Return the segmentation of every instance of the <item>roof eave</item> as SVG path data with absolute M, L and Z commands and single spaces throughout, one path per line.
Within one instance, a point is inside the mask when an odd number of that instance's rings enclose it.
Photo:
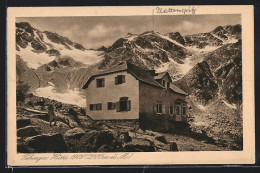
M 156 87 L 163 88 L 163 87 L 159 85 L 161 84 L 156 85 L 152 83 L 145 81 L 141 79 L 132 72 L 130 71 L 132 70 L 127 69 L 127 71 L 137 79 L 140 81 L 142 81 L 142 82 Z
M 171 83 L 172 81 L 172 79 L 168 72 L 164 72 L 166 73 L 161 77 L 157 79 L 154 80 L 160 80 L 165 77 L 165 75 L 169 74 L 168 75 Z
M 170 88 L 173 92 L 181 95 L 188 96 L 189 94 L 185 92 L 181 93 L 182 92 L 178 92 L 174 90 L 171 88 Z
M 94 74 L 90 76 L 90 77 L 82 88 L 83 89 L 89 88 L 88 87 L 89 84 L 95 77 L 102 76 L 110 74 L 120 72 L 128 70 L 126 69 L 122 69 L 124 70 L 119 70 L 111 72 L 104 73 L 98 74 Z

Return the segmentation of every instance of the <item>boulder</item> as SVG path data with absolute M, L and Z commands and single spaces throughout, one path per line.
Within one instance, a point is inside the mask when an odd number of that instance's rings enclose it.
M 174 142 L 170 142 L 170 151 L 178 151 L 178 148 L 176 143 Z
M 97 151 L 98 152 L 115 152 L 115 149 L 110 145 L 105 144 L 101 146 Z
M 27 143 L 17 143 L 17 152 L 20 153 L 35 153 L 35 149 L 32 148 L 27 145 L 25 144 Z
M 156 140 L 154 142 L 154 147 L 158 150 L 170 151 L 170 144 L 166 144 Z
M 86 116 L 86 110 L 84 108 L 80 108 L 80 111 L 81 115 Z
M 26 118 L 21 118 L 17 119 L 17 129 L 27 126 L 31 125 L 31 123 L 30 119 Z
M 120 140 L 121 140 L 126 143 L 129 142 L 133 141 L 132 140 L 132 138 L 130 137 L 128 132 L 121 132 L 119 135 Z
M 155 150 L 154 148 L 149 141 L 144 140 L 140 139 L 132 139 L 132 141 L 130 142 L 125 144 L 124 149 L 125 152 L 154 152 Z
M 115 139 L 112 133 L 108 131 L 98 131 L 94 130 L 87 133 L 81 137 L 78 144 L 81 152 L 96 152 L 101 146 L 106 144 L 108 145 L 112 145 Z
M 65 142 L 64 141 L 63 136 L 59 133 L 55 133 L 57 134 L 47 134 L 39 135 L 32 137 L 26 139 L 29 147 L 30 147 L 34 148 L 36 153 L 49 153 L 47 152 L 53 153 L 51 152 L 58 153 L 67 152 L 68 150 L 68 148 Z
M 134 133 L 130 132 L 129 135 L 131 137 L 133 138 L 131 139 L 135 138 L 139 139 L 143 139 L 151 141 L 154 141 L 155 139 L 155 137 L 154 136 L 146 135 L 148 134 Z
M 73 108 L 70 108 L 68 112 L 68 114 L 75 116 L 79 115 L 78 114 Z
M 111 145 L 116 151 L 120 150 L 121 152 L 122 147 L 122 143 L 117 140 L 113 140 L 111 144 Z
M 74 128 L 72 129 L 71 129 L 65 132 L 64 137 L 68 138 L 69 139 L 76 139 L 78 140 L 85 134 L 87 133 L 82 129 L 80 128 Z
M 156 140 L 161 142 L 165 144 L 167 144 L 168 143 L 163 135 L 159 135 L 161 136 L 156 136 L 155 139 Z
M 25 144 L 21 143 L 18 143 L 17 146 L 17 152 L 20 153 L 30 153 L 30 152 Z
M 24 140 L 22 139 L 24 138 L 18 137 L 17 138 L 17 152 L 20 153 L 30 153 L 30 150 L 29 150 L 27 145 L 26 145 Z
M 33 126 L 25 126 L 27 127 L 19 128 L 17 131 L 17 136 L 20 137 L 27 137 L 34 136 L 38 135 L 38 133 Z
M 145 133 L 151 136 L 161 136 L 162 134 L 158 132 L 150 131 L 152 130 L 148 130 L 144 131 L 147 132 Z

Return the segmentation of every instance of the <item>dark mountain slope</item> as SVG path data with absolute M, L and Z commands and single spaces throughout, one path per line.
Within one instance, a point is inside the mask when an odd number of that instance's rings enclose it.
M 43 34 L 46 34 L 49 40 L 50 40 L 54 43 L 60 44 L 64 46 L 68 49 L 71 49 L 71 47 L 74 47 L 75 49 L 84 50 L 86 49 L 81 45 L 77 43 L 70 41 L 68 38 L 64 37 L 61 36 L 56 33 L 54 33 L 47 31 L 42 32 L 32 27 L 29 23 L 25 22 L 20 22 L 22 23 L 16 23 L 16 42 L 20 47 L 25 48 L 31 43 L 32 49 L 33 47 L 35 51 L 39 52 L 43 52 L 47 50 L 47 49 L 46 43 L 45 43 Z M 54 47 L 53 45 L 49 44 L 47 44 L 49 46 Z
M 183 78 L 176 82 L 176 84 L 185 89 L 188 93 L 197 98 L 199 102 L 205 105 L 209 103 L 212 99 L 216 97 L 224 99 L 231 103 L 240 105 L 242 102 L 242 63 L 241 40 L 240 42 L 225 45 L 220 48 L 205 55 L 205 57 L 203 61 L 192 68 Z
M 29 86 L 29 90 L 32 91 L 33 91 L 39 87 L 40 85 L 40 80 L 34 70 L 28 67 L 26 63 L 17 55 L 16 58 L 16 81 L 22 81 L 24 85 L 25 84 Z
M 172 59 L 177 62 L 182 64 L 186 56 L 193 54 L 182 46 L 178 45 L 178 43 L 165 38 L 161 35 L 157 33 L 150 31 L 152 32 L 146 32 L 139 35 L 128 34 L 125 38 L 121 38 L 116 41 L 113 45 L 106 49 L 105 54 L 105 59 L 101 64 L 100 69 L 106 68 L 115 64 L 120 61 L 127 60 L 136 64 L 144 68 L 151 69 L 159 66 L 160 64 L 168 62 Z M 101 49 L 104 50 L 104 48 Z

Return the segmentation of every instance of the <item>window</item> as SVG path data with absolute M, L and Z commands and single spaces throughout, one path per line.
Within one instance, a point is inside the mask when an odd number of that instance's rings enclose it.
M 121 100 L 120 101 L 116 103 L 116 108 L 117 112 L 126 111 L 130 111 L 131 109 L 131 101 L 127 99 L 129 98 L 127 97 L 123 97 L 119 99 Z
M 165 80 L 162 80 L 162 84 L 164 88 L 165 86 Z
M 97 103 L 99 104 L 90 104 L 89 106 L 89 110 L 92 111 L 98 110 L 102 110 L 102 103 Z
M 170 87 L 170 82 L 167 82 L 167 89 L 171 88 Z
M 125 83 L 125 75 L 117 75 L 119 76 L 115 77 L 115 84 L 118 85 L 124 83 Z
M 186 113 L 186 109 L 185 105 L 182 109 L 182 113 L 185 117 Z
M 180 115 L 180 106 L 178 104 L 176 107 L 176 115 Z
M 105 79 L 103 78 L 99 79 L 96 79 L 97 88 L 98 87 L 104 87 L 105 81 Z
M 158 113 L 162 113 L 162 104 L 157 104 L 156 111 Z
M 162 114 L 160 113 L 165 114 L 165 105 L 164 105 L 160 103 L 154 103 L 154 113 L 160 114 Z
M 120 111 L 127 111 L 127 101 L 120 101 Z
M 92 111 L 94 110 L 94 105 L 92 104 L 90 104 L 90 109 L 89 107 L 90 111 Z
M 115 109 L 115 103 L 111 102 L 108 102 L 107 108 L 108 110 L 112 110 Z
M 170 105 L 169 112 L 171 114 L 173 114 L 174 110 L 173 109 L 173 105 Z

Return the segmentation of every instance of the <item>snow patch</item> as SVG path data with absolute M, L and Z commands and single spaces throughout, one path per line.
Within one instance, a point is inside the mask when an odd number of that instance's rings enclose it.
M 128 34 L 125 38 L 129 40 L 127 41 L 133 41 L 136 37 L 137 39 L 137 35 L 133 34 Z
M 237 39 L 228 37 L 228 39 L 226 40 L 222 38 L 221 38 L 215 34 L 212 33 L 213 36 L 220 40 L 222 40 L 223 44 L 234 43 L 236 43 L 238 40 Z M 225 34 L 225 36 L 226 36 L 226 35 Z
M 192 64 L 191 57 L 189 57 L 184 60 L 184 64 L 180 64 L 175 61 L 172 59 L 170 59 L 170 62 L 164 63 L 162 63 L 159 67 L 155 69 L 157 74 L 162 72 L 168 71 L 171 66 L 174 65 L 172 66 L 176 67 L 177 71 L 178 71 L 178 75 L 181 75 L 181 77 L 187 74 L 190 70 L 191 69 L 195 66 L 193 65 Z
M 199 121 L 201 122 L 193 122 L 193 125 L 198 126 L 205 126 L 209 125 L 205 122 Z
M 184 46 L 176 41 L 171 39 L 167 36 L 157 33 L 156 34 L 165 39 L 181 47 L 186 48 Z
M 44 53 L 37 53 L 32 51 L 33 49 L 29 42 L 29 46 L 28 46 L 25 48 L 20 48 L 20 51 L 17 51 L 17 53 L 27 64 L 27 66 L 32 68 L 35 69 L 44 64 L 46 64 L 56 59 L 55 58 L 54 56 L 49 56 L 48 54 Z
M 44 42 L 47 43 L 51 44 L 57 49 L 60 51 L 61 55 L 65 56 L 69 56 L 75 60 L 81 62 L 86 65 L 89 65 L 97 63 L 103 59 L 103 56 L 100 55 L 104 52 L 103 51 L 87 50 L 80 50 L 73 47 L 69 47 L 72 49 L 67 49 L 64 45 L 55 43 L 48 39 L 47 35 L 44 32 L 43 36 L 44 38 Z
M 137 45 L 135 45 L 140 51 L 148 53 L 146 52 L 152 52 L 152 50 L 147 48 L 145 48 L 145 49 Z M 134 48 L 134 50 L 135 50 L 135 49 Z
M 100 54 L 104 53 L 102 51 L 88 50 L 83 51 L 78 49 L 72 48 L 72 50 L 65 49 L 60 51 L 61 55 L 65 56 L 69 56 L 70 57 L 77 61 L 81 62 L 86 65 L 91 65 L 100 62 L 103 58 L 104 57 Z
M 86 65 L 91 65 L 99 62 L 103 59 L 102 52 L 104 51 L 86 50 L 82 51 L 71 46 L 71 50 L 66 48 L 64 45 L 55 43 L 49 40 L 46 34 L 42 33 L 43 37 L 45 43 L 48 48 L 48 49 L 53 48 L 59 50 L 62 56 L 68 56 L 72 58 L 77 61 L 81 62 Z M 17 51 L 17 54 L 26 62 L 28 66 L 34 69 L 36 69 L 40 66 L 44 64 L 46 64 L 54 60 L 55 60 L 55 56 L 49 56 L 49 54 L 45 53 L 39 53 L 33 52 L 34 50 L 31 45 L 31 43 L 29 43 L 29 45 L 25 48 L 20 48 L 20 51 Z M 40 38 L 36 32 L 37 31 L 33 31 L 35 32 L 36 39 L 40 39 Z
M 224 100 L 223 99 L 224 104 L 230 108 L 235 109 L 237 109 L 235 104 L 230 104 Z
M 52 46 L 60 51 L 60 50 L 67 49 L 64 45 L 55 43 L 50 40 L 47 36 L 46 33 L 41 34 L 43 35 L 43 39 L 45 43 L 48 43 L 46 44 L 49 48 L 53 48 L 49 45 L 47 44 L 49 44 L 53 45 Z
M 179 64 L 179 65 L 181 72 L 182 76 L 186 75 L 189 71 L 189 70 L 193 68 L 193 65 L 191 63 L 191 57 L 188 57 L 190 58 L 186 58 L 184 61 L 184 64 Z
M 207 110 L 205 109 L 207 108 L 202 105 L 198 104 L 197 107 L 202 110 Z
M 156 70 L 156 73 L 160 73 L 163 72 L 168 71 L 170 63 L 171 62 L 169 62 L 161 64 L 158 68 L 154 69 Z
M 219 37 L 218 35 L 211 33 L 211 35 L 212 35 L 216 38 L 220 40 L 224 43 L 228 40 L 226 40 L 224 39 Z
M 201 49 L 194 46 L 191 46 L 186 48 L 189 49 L 193 51 L 199 52 L 200 53 L 204 53 L 208 52 L 213 51 L 221 47 L 222 46 L 207 46 Z
M 53 82 L 49 82 L 47 83 L 51 86 L 55 86 L 55 84 Z
M 226 41 L 227 45 L 229 43 L 234 43 L 238 42 L 238 39 L 232 38 L 231 38 Z
M 79 90 L 80 89 L 68 90 L 64 93 L 60 93 L 56 92 L 55 87 L 53 86 L 46 86 L 48 87 L 39 88 L 35 90 L 35 95 L 41 97 L 43 97 L 51 99 L 67 104 L 71 104 L 76 105 L 81 107 L 85 107 L 86 101 L 86 100 L 82 94 Z

